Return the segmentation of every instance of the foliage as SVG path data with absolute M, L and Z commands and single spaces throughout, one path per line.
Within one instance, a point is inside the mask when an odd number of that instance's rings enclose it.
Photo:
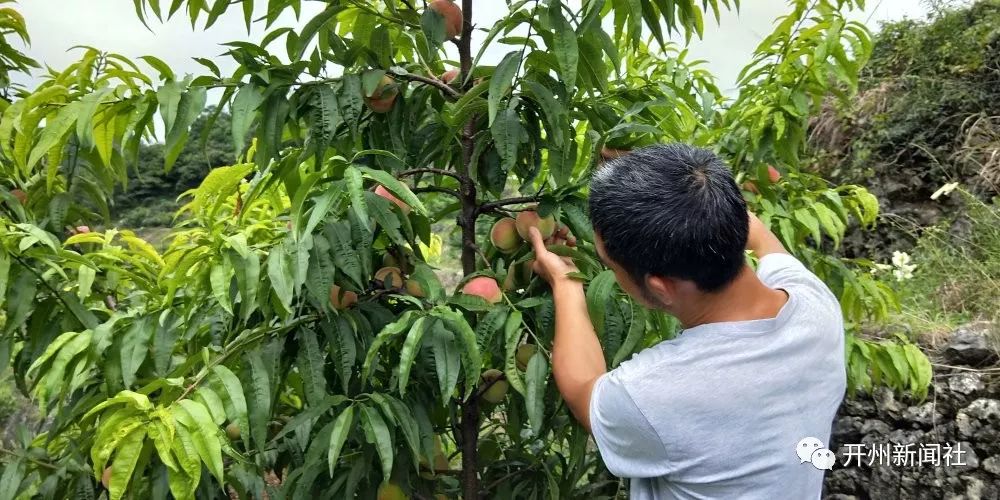
M 875 38 L 871 61 L 860 75 L 861 90 L 857 97 L 840 106 L 831 106 L 815 120 L 810 142 L 818 159 L 817 168 L 839 182 L 864 182 L 879 198 L 891 204 L 893 211 L 915 216 L 923 224 L 932 224 L 940 212 L 927 204 L 930 195 L 940 186 L 959 179 L 980 197 L 997 192 L 1000 182 L 1000 167 L 995 163 L 1000 109 L 1000 71 L 1000 35 L 995 28 L 1000 22 L 1000 1 L 981 0 L 969 5 L 940 9 L 927 21 L 903 20 L 884 24 Z M 893 250 L 906 249 L 917 242 L 907 231 L 897 230 L 893 224 L 883 224 L 867 245 L 854 241 L 848 248 L 850 254 L 884 256 Z
M 960 190 L 951 195 L 963 206 L 961 214 L 949 218 L 935 226 L 922 231 L 914 250 L 916 267 L 913 277 L 899 293 L 904 312 L 921 317 L 938 315 L 942 318 L 950 318 L 950 324 L 980 319 L 1000 320 L 997 306 L 1000 295 L 1000 210 L 995 201 L 986 204 L 968 191 Z
M 552 246 L 576 261 L 587 284 L 588 307 L 611 365 L 673 334 L 675 326 L 664 314 L 643 309 L 622 293 L 596 257 L 585 209 L 587 180 L 610 147 L 627 148 L 664 140 L 690 140 L 717 148 L 743 180 L 757 183 L 749 201 L 791 249 L 832 286 L 851 321 L 885 317 L 895 304 L 891 291 L 851 262 L 824 250 L 841 242 L 850 223 L 868 226 L 877 218 L 878 201 L 859 185 L 832 186 L 797 167 L 808 122 L 828 93 L 850 93 L 871 46 L 865 28 L 842 15 L 861 1 L 798 1 L 759 47 L 734 102 L 723 99 L 709 74 L 663 39 L 665 30 L 701 35 L 704 12 L 736 4 L 724 1 L 586 1 L 574 8 L 557 0 L 511 2 L 508 15 L 488 29 L 478 56 L 471 52 L 472 1 L 463 1 L 465 30 L 459 39 L 445 41 L 443 17 L 405 2 L 332 1 L 300 30 L 274 29 L 259 43 L 233 42 L 227 55 L 239 64 L 233 75 L 222 76 L 212 61 L 199 59 L 209 74 L 180 80 L 158 58 L 141 58 L 158 76 L 158 84 L 124 57 L 86 48 L 83 60 L 12 102 L 0 123 L 0 208 L 1 365 L 11 360 L 19 389 L 32 395 L 52 422 L 45 431 L 21 443 L 3 471 L 0 492 L 42 497 L 93 496 L 108 471 L 108 498 L 268 496 L 370 498 L 390 483 L 415 494 L 502 498 L 617 497 L 621 485 L 608 474 L 548 379 L 554 316 L 550 293 L 528 270 L 529 248 L 502 255 L 480 235 L 491 220 L 528 207 L 554 216 L 577 236 L 578 246 Z M 153 131 L 156 115 L 163 121 L 165 170 L 178 165 L 211 88 L 224 89 L 218 113 L 228 105 L 235 162 L 212 170 L 187 194 L 169 244 L 163 252 L 126 230 L 65 231 L 108 212 L 107 202 Z M 482 275 L 512 282 L 498 305 L 444 288 L 429 263 L 433 224 L 452 218 L 460 229 L 464 279 Z M 249 25 L 255 18 L 254 1 L 174 1 L 165 12 L 158 1 L 135 1 L 142 22 L 182 12 L 209 27 L 225 10 L 241 8 Z M 498 369 L 512 391 L 494 405 L 483 399 L 485 369 Z M 299 9 L 300 0 L 271 1 L 260 22 L 269 27 L 282 12 Z M 390 263 L 407 275 L 407 287 L 372 277 Z M 490 43 L 513 49 L 494 67 L 479 58 Z M 522 343 L 536 344 L 537 352 L 519 369 L 515 354 Z M 385 113 L 376 112 L 372 97 L 396 96 Z M 454 65 L 460 70 L 453 86 L 435 77 Z M 786 174 L 778 184 L 768 182 L 768 163 Z M 445 43 L 458 46 L 458 64 L 446 59 Z M 408 211 L 375 192 L 377 185 L 390 192 Z M 616 26 L 613 36 L 603 29 L 605 18 Z M 360 298 L 349 308 L 344 290 Z

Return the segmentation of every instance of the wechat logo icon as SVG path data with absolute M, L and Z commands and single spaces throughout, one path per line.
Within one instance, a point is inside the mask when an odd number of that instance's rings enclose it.
M 833 466 L 836 461 L 836 457 L 833 451 L 826 448 L 820 440 L 814 437 L 807 437 L 800 440 L 796 446 L 796 453 L 801 463 L 811 463 L 816 469 L 823 470 L 832 470 Z

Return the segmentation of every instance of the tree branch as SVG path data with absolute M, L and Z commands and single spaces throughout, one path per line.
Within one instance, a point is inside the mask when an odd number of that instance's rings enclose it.
M 461 198 L 461 193 L 455 190 L 441 187 L 433 186 L 424 186 L 420 187 L 411 188 L 411 192 L 415 193 L 436 192 L 450 195 L 457 198 Z
M 456 100 L 460 98 L 461 94 L 451 86 L 441 81 L 434 78 L 426 77 L 410 73 L 403 75 L 392 74 L 394 77 L 412 81 L 420 82 L 440 89 L 444 94 L 452 100 Z
M 430 173 L 447 176 L 460 180 L 459 174 L 448 170 L 432 168 L 418 168 L 401 172 L 395 175 L 398 178 L 414 175 L 422 173 Z
M 511 205 L 536 202 L 541 198 L 537 195 L 532 196 L 527 196 L 504 199 L 485 203 L 480 206 L 480 211 L 490 211 L 500 207 Z

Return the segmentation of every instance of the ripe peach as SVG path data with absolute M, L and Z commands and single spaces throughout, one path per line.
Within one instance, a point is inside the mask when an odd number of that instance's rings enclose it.
M 516 222 L 513 218 L 505 217 L 496 221 L 491 230 L 490 235 L 490 239 L 494 246 L 500 251 L 504 253 L 510 253 L 518 249 L 523 241 L 517 230 Z
M 27 194 L 23 190 L 19 189 L 15 189 L 10 192 L 20 203 L 22 205 L 26 205 L 28 200 Z
M 768 165 L 768 176 L 771 183 L 777 183 L 781 178 L 781 174 L 774 166 Z
M 460 72 L 458 69 L 451 69 L 440 75 L 439 79 L 443 82 L 450 85 L 454 83 L 458 77 Z
M 457 4 L 450 0 L 433 0 L 428 6 L 428 8 L 435 11 L 444 17 L 445 32 L 447 38 L 453 38 L 462 34 L 464 21 L 462 10 Z
M 101 482 L 105 489 L 108 489 L 109 487 L 112 474 L 112 468 L 113 467 L 109 466 L 104 469 L 101 479 Z
M 383 283 L 383 287 L 387 289 L 400 288 L 405 284 L 400 269 L 396 267 L 384 267 L 375 272 L 375 279 Z
M 399 92 L 394 80 L 385 74 L 376 88 L 370 97 L 366 97 L 366 102 L 371 109 L 377 113 L 386 113 L 391 109 L 397 97 Z
M 396 197 L 382 185 L 378 185 L 374 191 L 378 195 L 390 201 L 396 205 L 402 210 L 404 214 L 408 214 L 411 210 L 411 207 L 404 202 L 400 200 Z
M 342 288 L 337 285 L 332 285 L 330 291 L 330 305 L 336 310 L 341 310 L 346 309 L 357 303 L 358 297 L 356 293 L 352 291 L 343 291 Z
M 461 293 L 478 296 L 492 304 L 499 303 L 502 299 L 502 293 L 495 279 L 484 276 L 478 276 L 468 281 L 461 289 Z
M 76 226 L 75 229 L 75 234 L 83 234 L 90 233 L 91 231 L 88 225 L 82 225 L 80 226 Z
M 426 294 L 419 282 L 412 279 L 405 280 L 405 289 L 408 294 L 414 297 L 421 298 L 425 298 Z
M 551 215 L 546 217 L 540 217 L 536 211 L 532 210 L 524 210 L 517 215 L 516 222 L 516 231 L 525 241 L 530 239 L 529 227 L 537 227 L 543 239 L 551 237 L 554 233 L 556 228 L 556 221 Z

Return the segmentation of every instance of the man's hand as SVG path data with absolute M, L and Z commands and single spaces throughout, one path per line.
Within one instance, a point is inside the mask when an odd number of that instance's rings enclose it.
M 535 252 L 535 258 L 533 266 L 534 272 L 543 278 L 553 287 L 565 280 L 571 280 L 565 274 L 578 271 L 578 269 L 569 257 L 562 257 L 548 250 L 545 245 L 540 233 L 537 228 L 531 227 L 529 230 L 529 238 Z

